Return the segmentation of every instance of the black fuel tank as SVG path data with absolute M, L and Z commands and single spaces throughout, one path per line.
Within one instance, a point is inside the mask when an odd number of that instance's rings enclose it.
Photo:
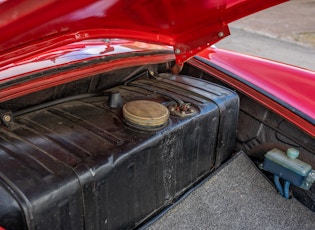
M 57 104 L 52 103 L 43 108 L 15 117 L 14 124 L 7 128 L 3 126 L 0 130 L 0 185 L 4 194 L 11 199 L 13 216 L 17 216 L 15 220 L 8 222 L 0 205 L 0 225 L 9 229 L 23 225 L 27 229 L 104 229 L 133 228 L 169 204 L 176 198 L 219 165 L 233 150 L 238 117 L 239 99 L 235 93 L 225 88 L 205 81 L 185 76 L 163 74 L 154 79 L 142 78 L 108 90 L 119 96 L 108 103 L 108 94 L 67 101 Z M 135 101 L 156 102 L 157 119 L 151 126 L 146 124 L 147 120 L 138 114 L 138 104 L 131 109 L 125 105 Z M 136 112 L 132 115 L 125 115 L 134 108 Z M 138 119 L 134 124 L 133 118 Z

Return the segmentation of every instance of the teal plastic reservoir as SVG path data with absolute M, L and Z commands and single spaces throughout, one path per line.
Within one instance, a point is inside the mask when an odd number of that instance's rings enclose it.
M 288 149 L 287 154 L 286 154 L 280 150 L 275 148 L 270 151 L 266 153 L 265 158 L 287 169 L 304 177 L 305 176 L 312 170 L 312 167 L 308 164 L 298 159 L 297 160 L 298 154 L 298 150 L 291 148 Z
M 304 189 L 309 189 L 314 180 L 313 176 L 313 171 L 311 165 L 308 164 L 296 158 L 299 156 L 299 151 L 293 148 L 289 148 L 286 153 L 278 149 L 274 148 L 265 154 L 265 158 L 263 166 L 264 170 L 268 171 L 276 176 L 285 180 L 286 181 L 291 183 Z

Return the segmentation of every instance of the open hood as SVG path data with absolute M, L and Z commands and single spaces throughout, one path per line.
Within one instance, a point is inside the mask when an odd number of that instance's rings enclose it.
M 153 0 L 78 0 L 74 1 L 54 0 L 0 0 L 0 66 L 5 65 L 52 48 L 82 40 L 97 38 L 125 38 L 173 46 L 177 63 L 181 64 L 192 56 L 221 39 L 229 35 L 228 23 L 250 14 L 285 1 L 285 0 L 164 0 L 157 1 Z

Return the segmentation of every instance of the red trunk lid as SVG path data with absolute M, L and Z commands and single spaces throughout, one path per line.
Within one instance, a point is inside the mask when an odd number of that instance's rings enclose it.
M 164 44 L 173 46 L 176 57 L 178 63 L 182 63 L 193 55 L 216 42 L 229 34 L 228 23 L 255 12 L 280 3 L 286 0 L 162 0 L 158 1 L 150 0 L 78 0 L 74 1 L 54 0 L 13 0 L 0 0 L 0 67 L 31 55 L 72 42 L 94 38 L 125 38 L 154 43 Z

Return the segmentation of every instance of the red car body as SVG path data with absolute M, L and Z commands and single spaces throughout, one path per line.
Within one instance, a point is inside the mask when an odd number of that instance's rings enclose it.
M 4 1 L 0 6 L 3 13 L 1 17 L 1 31 L 0 62 L 2 69 L 10 68 L 12 72 L 17 72 L 12 64 L 22 59 L 26 59 L 33 63 L 31 56 L 36 58 L 38 54 L 56 48 L 60 52 L 69 47 L 61 45 L 94 38 L 126 38 L 173 46 L 177 63 L 181 64 L 194 55 L 224 37 L 229 35 L 228 23 L 247 15 L 284 1 L 240 1 L 222 1 L 214 2 L 200 1 L 183 3 L 179 2 L 152 2 L 142 1 L 125 4 L 121 2 L 109 1 L 105 3 L 96 1 L 79 1 L 75 4 L 66 3 L 58 1 L 46 1 L 40 4 L 22 1 Z M 314 73 L 312 72 L 272 63 L 258 59 L 247 60 L 254 66 L 251 71 L 243 60 L 246 56 L 236 57 L 234 53 L 227 57 L 226 52 L 209 50 L 199 55 L 229 70 L 228 66 L 232 64 L 233 68 L 236 72 L 235 65 L 238 69 L 237 75 L 277 98 L 283 103 L 292 106 L 293 110 L 297 110 L 297 117 L 290 110 L 277 109 L 279 113 L 315 137 L 314 118 L 315 105 L 313 100 L 314 96 Z M 152 20 L 151 12 L 155 15 L 165 15 L 157 20 Z M 34 70 L 42 69 L 37 64 Z M 303 86 L 303 94 L 299 93 Z M 53 58 L 59 58 L 59 53 Z M 295 78 L 297 74 L 301 78 Z
M 206 1 L 202 0 L 186 1 L 149 1 L 144 0 L 126 1 L 117 0 L 103 1 L 90 0 L 64 1 L 51 0 L 43 1 L 0 1 L 0 102 L 7 110 L 11 101 L 33 100 L 31 95 L 98 75 L 109 72 L 141 65 L 159 65 L 159 63 L 173 63 L 173 73 L 182 73 L 196 77 L 203 75 L 211 76 L 205 80 L 213 80 L 239 93 L 259 107 L 282 120 L 277 128 L 269 124 L 274 132 L 278 132 L 282 123 L 288 122 L 290 127 L 284 133 L 292 132 L 291 140 L 298 136 L 302 151 L 301 158 L 314 166 L 315 161 L 313 144 L 308 145 L 315 139 L 315 73 L 311 71 L 259 58 L 211 47 L 212 44 L 229 35 L 228 23 L 253 13 L 283 2 L 284 0 L 265 1 L 261 0 L 228 0 Z M 239 136 L 236 140 L 247 139 L 243 142 L 250 142 L 253 131 L 243 128 L 248 120 L 241 117 L 239 123 Z M 17 114 L 22 110 L 46 102 L 34 97 L 34 103 L 26 101 L 24 106 L 17 106 L 12 112 Z M 264 149 L 271 145 L 283 148 L 288 146 L 275 140 L 267 140 L 256 148 Z M 31 215 L 25 214 L 25 228 L 35 229 L 37 225 Z M 148 219 L 144 216 L 126 227 L 135 227 L 137 223 Z M 255 155 L 257 151 L 253 148 L 248 150 L 249 155 Z M 0 227 L 7 229 L 9 225 L 0 222 Z M 114 79 L 110 79 L 114 86 L 118 84 Z M 247 112 L 254 116 L 255 112 Z M 266 124 L 261 120 L 261 124 Z M 235 147 L 235 151 L 240 149 Z

